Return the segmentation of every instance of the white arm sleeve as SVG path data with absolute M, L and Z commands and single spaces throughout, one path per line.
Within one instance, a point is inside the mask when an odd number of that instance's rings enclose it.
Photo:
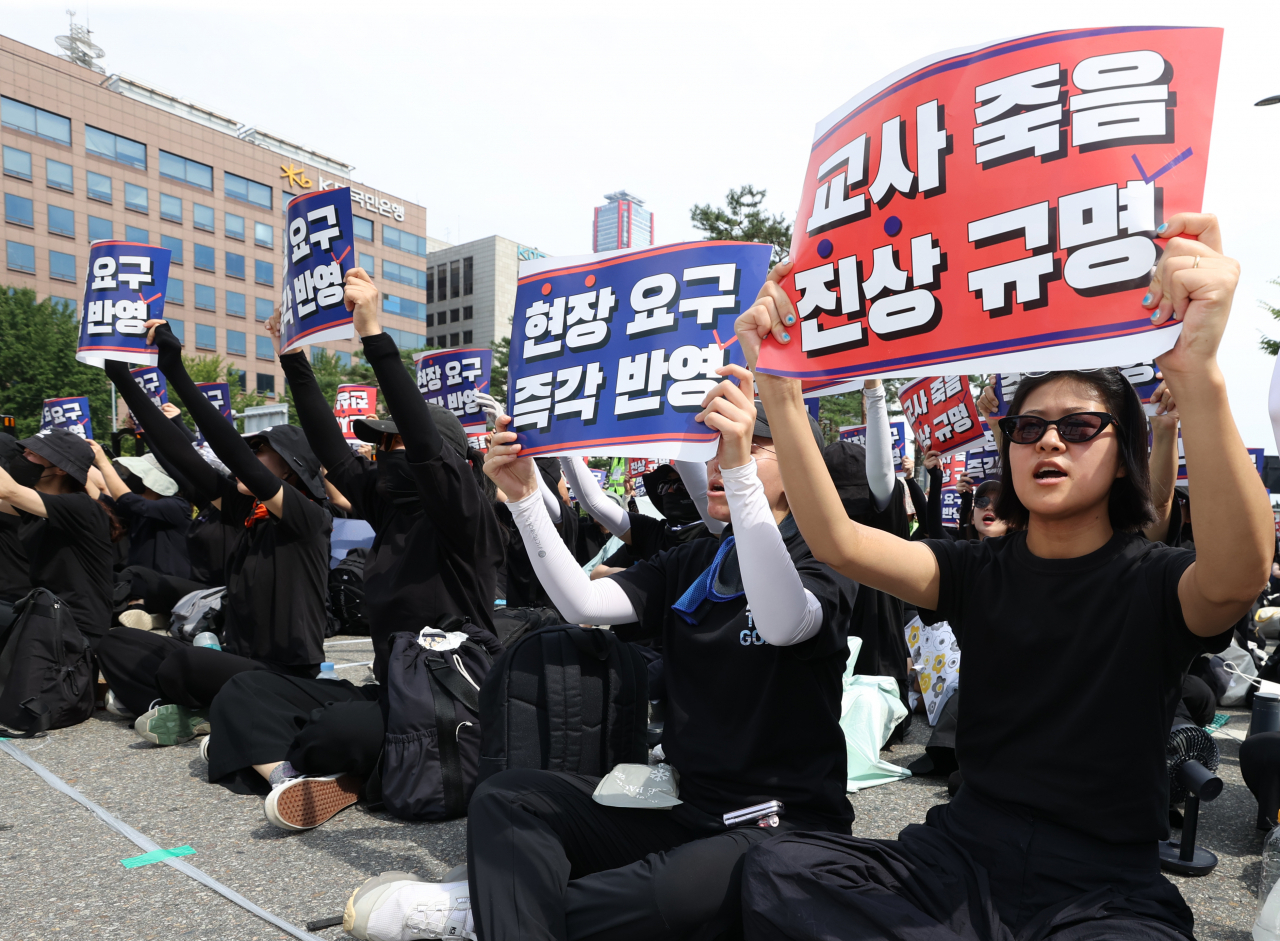
M 864 419 L 866 426 L 866 472 L 876 511 L 882 511 L 887 507 L 894 488 L 895 479 L 893 467 L 892 438 L 888 418 L 885 389 L 880 387 L 863 389 Z
M 708 509 L 708 478 L 705 464 L 698 462 L 673 460 L 672 464 L 677 471 L 686 489 L 698 510 L 700 516 L 710 532 L 718 535 L 723 531 L 727 524 L 710 516 Z
M 522 500 L 508 504 L 514 519 L 521 532 L 529 557 L 539 581 L 566 620 L 578 624 L 624 624 L 638 620 L 636 612 L 621 586 L 609 579 L 590 580 L 578 565 L 554 527 L 538 494 L 531 494 Z
M 560 523 L 562 510 L 564 505 L 559 494 L 551 489 L 539 471 L 537 477 L 539 489 L 544 506 L 552 523 L 556 524 Z
M 736 468 L 722 468 L 722 476 L 730 509 L 742 579 L 755 627 L 766 642 L 775 646 L 787 646 L 800 643 L 816 635 L 822 626 L 823 614 L 819 601 L 803 584 L 789 555 L 756 471 L 754 459 L 747 464 Z
M 1277 357 L 1269 391 L 1268 403 L 1269 413 L 1273 428 L 1273 433 L 1277 443 L 1277 447 L 1280 448 L 1280 357 Z
M 631 527 L 630 516 L 626 511 L 604 496 L 595 477 L 580 458 L 572 456 L 561 456 L 559 462 L 563 473 L 578 500 L 584 505 L 592 518 L 606 527 L 615 536 L 624 540 Z

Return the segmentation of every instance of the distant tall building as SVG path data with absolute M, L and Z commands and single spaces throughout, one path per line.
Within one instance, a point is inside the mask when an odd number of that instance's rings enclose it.
M 654 217 L 652 213 L 644 209 L 644 201 L 623 190 L 605 195 L 606 205 L 596 207 L 593 232 L 593 251 L 600 252 L 620 249 L 639 248 L 654 244 Z

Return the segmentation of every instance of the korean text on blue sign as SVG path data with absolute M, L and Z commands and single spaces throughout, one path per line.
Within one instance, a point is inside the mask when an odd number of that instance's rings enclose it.
M 231 404 L 230 384 L 223 382 L 214 382 L 212 383 L 197 383 L 197 387 L 209 402 L 234 426 L 234 419 Z M 197 444 L 205 444 L 205 439 L 203 433 L 197 430 Z
M 985 436 L 982 440 L 970 446 L 962 455 L 964 463 L 963 472 L 971 478 L 975 487 L 987 479 L 1001 480 L 1002 468 L 1000 451 L 993 434 L 986 422 L 982 421 L 981 426 Z
M 1153 360 L 1119 367 L 1118 368 L 1134 388 L 1144 405 L 1149 403 L 1151 396 L 1161 382 L 1156 378 L 1158 369 Z M 992 415 L 1002 417 L 1006 415 L 1023 378 L 1035 378 L 1047 374 L 1042 372 L 1012 372 L 995 374 L 993 390 L 996 398 L 997 410 Z M 1155 406 L 1151 406 L 1147 408 L 1148 414 L 1152 414 Z
M 131 370 L 131 374 L 136 384 L 149 396 L 151 400 L 158 408 L 168 403 L 167 380 L 157 366 L 148 366 Z
M 350 338 L 354 335 L 352 315 L 344 305 L 344 274 L 350 267 L 353 234 L 350 187 L 307 193 L 292 200 L 287 208 L 287 235 L 284 246 L 285 274 L 281 300 L 282 353 L 304 344 Z
M 476 398 L 476 392 L 488 393 L 493 354 L 491 349 L 477 348 L 428 351 L 415 355 L 417 385 L 425 400 L 452 411 L 465 427 L 485 426 L 486 416 Z
M 41 430 L 52 429 L 65 429 L 88 439 L 93 439 L 88 397 L 82 396 L 50 399 L 44 400 L 41 426 Z
M 750 243 L 707 241 L 601 255 L 530 260 L 521 264 L 509 361 L 508 408 L 525 455 L 578 452 L 606 455 L 705 460 L 715 453 L 717 433 L 694 420 L 705 394 L 720 381 L 716 369 L 731 362 L 743 364 L 742 352 L 734 342 L 734 320 L 753 301 L 767 273 L 772 247 Z
M 892 441 L 892 449 L 895 473 L 902 472 L 902 459 L 906 452 L 907 439 L 906 422 L 889 422 Z M 840 440 L 851 440 L 866 447 L 866 425 L 856 425 L 854 426 L 841 426 L 840 431 Z
M 107 359 L 154 366 L 157 362 L 155 348 L 147 346 L 145 322 L 163 318 L 171 254 L 169 250 L 144 244 L 116 241 L 98 241 L 91 245 L 76 359 L 82 362 L 100 367 Z

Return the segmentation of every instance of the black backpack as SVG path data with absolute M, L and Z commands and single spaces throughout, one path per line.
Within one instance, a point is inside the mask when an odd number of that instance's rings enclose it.
M 0 729 L 0 734 L 16 737 L 30 737 L 43 731 L 68 727 L 86 721 L 94 711 L 95 671 L 90 647 L 77 625 L 70 608 L 47 589 L 36 588 L 13 606 L 14 618 L 7 630 L 0 633 L 0 724 L 17 732 Z
M 409 821 L 441 820 L 464 816 L 476 781 L 480 741 L 478 698 L 480 686 L 493 663 L 489 652 L 471 639 L 452 650 L 429 650 L 418 643 L 418 633 L 400 632 L 391 635 L 391 648 L 382 700 L 386 731 L 377 789 L 372 793 L 392 815 Z
M 480 690 L 481 744 L 479 782 L 500 771 L 512 768 L 540 769 L 603 776 L 619 763 L 647 763 L 647 666 L 633 646 L 622 642 L 609 631 L 560 624 L 523 635 L 494 664 Z
M 564 623 L 564 619 L 555 609 L 548 607 L 519 607 L 511 608 L 500 606 L 493 609 L 494 633 L 502 645 L 510 646 L 526 634 L 546 626 L 556 625 Z
M 368 550 L 360 546 L 349 550 L 344 558 L 328 574 L 328 598 L 331 623 L 336 621 L 336 630 L 327 631 L 326 636 L 332 636 L 336 633 L 370 636 L 370 626 L 363 609 L 364 593 L 364 571 Z

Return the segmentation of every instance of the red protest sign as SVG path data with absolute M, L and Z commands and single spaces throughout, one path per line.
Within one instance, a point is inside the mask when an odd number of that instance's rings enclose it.
M 797 306 L 801 328 L 786 347 L 767 337 L 759 360 L 762 371 L 806 379 L 806 389 L 848 377 L 1093 367 L 1149 359 L 1171 347 L 1181 326 L 1153 327 L 1140 303 L 1159 253 L 1155 231 L 1170 215 L 1201 209 L 1222 31 L 1208 28 L 1117 27 L 1047 33 L 934 56 L 914 64 L 860 94 L 817 125 L 791 248 L 794 270 L 781 283 Z
M 966 376 L 952 375 L 923 378 L 899 389 L 899 399 L 916 441 L 922 452 L 936 450 L 945 456 L 966 449 L 970 444 L 984 439 L 985 435 Z
M 354 420 L 361 417 L 372 418 L 376 417 L 377 387 L 355 384 L 343 384 L 338 386 L 334 409 L 334 414 L 340 425 L 345 438 L 352 442 L 357 440 L 353 428 Z

